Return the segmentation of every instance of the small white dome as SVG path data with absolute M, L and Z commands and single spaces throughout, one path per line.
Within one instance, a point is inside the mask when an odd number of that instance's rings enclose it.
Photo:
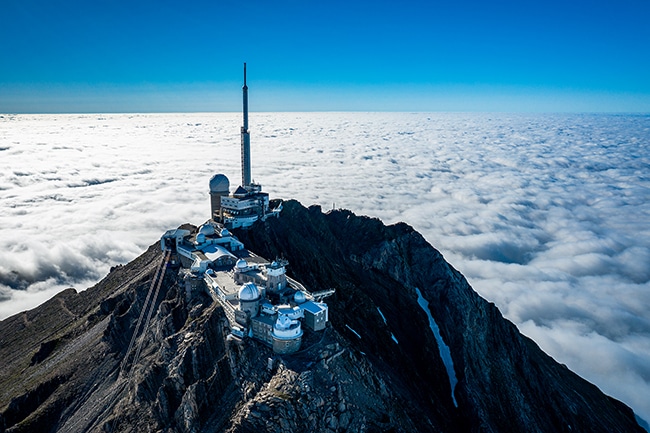
M 211 193 L 229 193 L 229 180 L 225 175 L 221 174 L 215 174 L 210 180 L 209 185 Z
M 294 300 L 297 304 L 301 304 L 305 302 L 306 301 L 306 297 L 305 294 L 301 291 L 297 291 L 294 295 Z
M 260 294 L 259 290 L 255 284 L 250 282 L 245 284 L 240 290 L 239 293 L 239 301 L 254 301 L 260 299 Z
M 210 224 L 205 224 L 200 227 L 199 233 L 203 234 L 206 236 L 210 236 L 215 234 L 215 227 Z
M 235 271 L 238 272 L 242 272 L 248 270 L 248 264 L 246 260 L 244 259 L 239 259 L 236 263 L 235 267 Z

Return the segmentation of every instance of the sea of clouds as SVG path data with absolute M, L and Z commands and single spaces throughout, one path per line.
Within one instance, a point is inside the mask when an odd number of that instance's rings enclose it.
M 556 115 L 357 113 L 252 113 L 250 122 L 253 176 L 272 197 L 297 199 L 306 205 L 319 204 L 326 210 L 336 206 L 380 218 L 388 223 L 404 221 L 415 227 L 463 274 L 483 297 L 496 303 L 502 312 L 549 354 L 601 388 L 605 392 L 628 403 L 644 419 L 650 418 L 650 115 Z M 80 290 L 97 282 L 115 264 L 128 262 L 157 240 L 164 231 L 186 222 L 200 224 L 209 217 L 208 181 L 215 172 L 227 174 L 233 187 L 240 182 L 239 153 L 241 115 L 229 114 L 61 115 L 2 115 L 0 125 L 0 319 L 35 306 L 62 289 L 73 286 Z

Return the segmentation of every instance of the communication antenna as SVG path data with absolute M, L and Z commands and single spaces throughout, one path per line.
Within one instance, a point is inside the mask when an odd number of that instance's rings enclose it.
M 242 176 L 242 187 L 247 188 L 251 183 L 251 173 L 250 150 L 250 136 L 248 128 L 248 89 L 246 81 L 246 63 L 244 63 L 244 84 L 242 89 L 243 91 L 243 125 L 241 129 L 241 154 Z

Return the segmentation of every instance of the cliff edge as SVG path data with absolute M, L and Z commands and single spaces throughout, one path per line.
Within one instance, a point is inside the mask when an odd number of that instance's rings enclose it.
M 306 208 L 294 201 L 285 201 L 280 218 L 270 218 L 236 234 L 249 250 L 270 259 L 281 257 L 289 261 L 289 273 L 312 291 L 337 289 L 327 300 L 330 310 L 330 325 L 323 333 L 307 336 L 299 353 L 280 356 L 256 340 L 232 338 L 223 308 L 202 292 L 188 295 L 174 268 L 165 268 L 159 291 L 149 301 L 147 297 L 163 256 L 156 244 L 128 265 L 116 267 L 98 285 L 79 293 L 70 288 L 39 307 L 0 321 L 0 432 L 288 432 L 293 431 L 346 432 L 643 432 L 630 408 L 608 396 L 549 357 L 500 314 L 496 306 L 479 297 L 464 279 L 423 237 L 406 224 L 385 225 L 378 220 L 339 210 L 323 213 L 319 207 Z

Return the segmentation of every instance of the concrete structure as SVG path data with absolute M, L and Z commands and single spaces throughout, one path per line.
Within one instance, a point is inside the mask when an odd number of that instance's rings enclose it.
M 303 332 L 299 321 L 290 319 L 285 315 L 279 315 L 273 327 L 272 338 L 272 346 L 275 353 L 282 354 L 286 354 L 296 352 L 300 347 Z
M 211 205 L 211 218 L 219 218 L 221 214 L 221 203 L 222 197 L 227 197 L 229 194 L 230 184 L 228 179 L 225 175 L 221 174 L 215 174 L 211 179 L 209 185 L 209 189 Z
M 303 304 L 304 311 L 305 325 L 309 328 L 315 331 L 319 331 L 325 329 L 326 324 L 328 320 L 328 309 L 327 305 L 321 302 L 316 302 L 310 301 Z
M 287 260 L 269 261 L 246 250 L 241 242 L 221 224 L 210 220 L 194 231 L 178 229 L 167 231 L 160 240 L 162 251 L 170 251 L 179 258 L 179 265 L 187 296 L 191 297 L 198 291 L 203 290 L 222 305 L 230 324 L 232 334 L 240 338 L 252 337 L 271 347 L 277 354 L 290 354 L 300 349 L 304 329 L 316 332 L 324 330 L 328 321 L 328 305 L 318 301 L 316 295 L 309 292 L 298 282 L 286 276 Z M 328 295 L 334 291 L 328 290 Z
M 242 187 L 248 189 L 251 184 L 251 175 L 250 152 L 250 135 L 248 127 L 248 88 L 246 82 L 246 63 L 244 63 L 244 84 L 242 89 L 243 99 L 243 125 L 241 128 L 241 154 L 242 176 Z
M 262 186 L 252 181 L 251 168 L 250 135 L 248 124 L 248 88 L 246 82 L 246 64 L 244 65 L 243 106 L 243 125 L 241 129 L 241 160 L 242 182 L 231 195 L 230 190 L 230 182 L 224 174 L 217 174 L 210 180 L 211 217 L 216 221 L 221 223 L 228 228 L 250 227 L 255 221 L 279 214 L 280 208 L 270 209 L 269 193 L 262 192 Z
M 195 230 L 179 229 L 166 231 L 160 241 L 161 250 L 170 251 L 171 263 L 178 268 L 188 299 L 198 291 L 203 290 L 222 306 L 229 323 L 232 335 L 241 339 L 251 337 L 269 346 L 277 354 L 290 354 L 299 350 L 303 335 L 303 328 L 315 332 L 325 329 L 328 319 L 328 306 L 321 301 L 323 297 L 333 293 L 331 289 L 311 294 L 300 283 L 286 276 L 287 261 L 280 259 L 269 261 L 246 250 L 241 242 L 231 233 L 230 229 L 250 226 L 256 221 L 272 215 L 277 216 L 282 208 L 269 209 L 269 195 L 261 191 L 261 186 L 251 181 L 250 158 L 250 137 L 248 129 L 248 88 L 246 84 L 246 65 L 244 64 L 243 108 L 244 114 L 244 123 L 241 129 L 242 147 L 242 183 L 231 195 L 229 180 L 224 174 L 217 174 L 210 179 L 209 186 L 211 208 L 209 220 Z
M 287 262 L 283 260 L 279 260 L 268 263 L 254 263 L 250 264 L 244 259 L 240 259 L 237 263 L 234 269 L 234 273 L 233 277 L 236 282 L 242 284 L 246 282 L 254 282 L 271 293 L 275 294 L 282 293 L 287 286 L 286 270 L 285 267 Z
M 259 312 L 259 306 L 261 298 L 261 294 L 255 283 L 250 282 L 243 285 L 239 292 L 239 309 L 247 313 L 248 317 L 256 317 Z

